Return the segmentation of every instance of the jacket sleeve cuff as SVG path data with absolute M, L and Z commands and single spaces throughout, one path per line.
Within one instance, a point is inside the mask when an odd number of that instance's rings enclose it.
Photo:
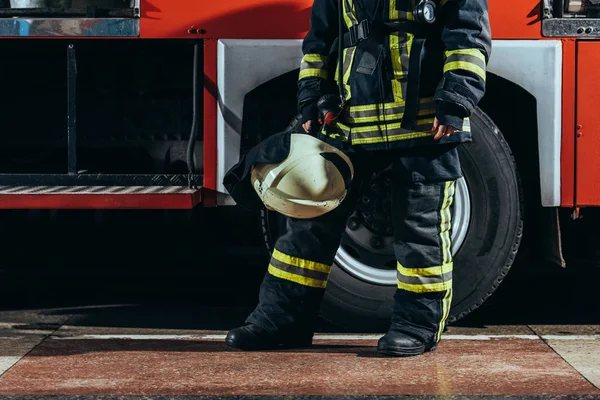
M 462 130 L 463 126 L 464 118 L 467 117 L 467 111 L 461 106 L 457 104 L 452 103 L 443 101 L 438 101 L 436 108 L 436 116 L 438 120 L 441 125 L 446 125 L 451 126 L 458 130 Z
M 300 110 L 299 110 L 302 116 L 302 124 L 303 124 L 308 121 L 317 121 L 318 119 L 318 111 L 317 104 L 318 103 L 310 101 L 299 106 Z

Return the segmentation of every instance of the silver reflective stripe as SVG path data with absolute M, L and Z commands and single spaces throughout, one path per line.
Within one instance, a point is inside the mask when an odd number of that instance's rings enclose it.
M 303 60 L 300 67 L 301 70 L 312 69 L 323 69 L 325 68 L 325 64 L 323 61 L 317 62 Z

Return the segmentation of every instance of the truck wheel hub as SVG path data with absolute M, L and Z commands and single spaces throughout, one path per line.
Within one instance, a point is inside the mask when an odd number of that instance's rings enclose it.
M 357 204 L 357 208 L 348 221 L 345 234 L 335 258 L 336 264 L 352 275 L 369 283 L 390 286 L 396 286 L 396 261 L 393 245 L 393 231 L 391 217 L 391 199 L 389 187 L 390 181 L 387 175 L 383 174 L 379 177 L 372 179 Z M 454 255 L 460 248 L 468 231 L 471 214 L 470 198 L 466 181 L 462 178 L 457 181 L 454 202 L 455 210 L 452 227 L 452 251 Z

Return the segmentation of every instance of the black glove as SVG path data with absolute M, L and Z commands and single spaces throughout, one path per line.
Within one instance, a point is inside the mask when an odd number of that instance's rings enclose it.
M 312 121 L 311 125 L 311 129 L 309 133 L 314 133 L 318 131 L 319 123 L 319 114 L 317 106 L 317 101 L 310 101 L 312 102 L 307 102 L 303 104 L 299 107 L 302 118 L 301 119 L 301 125 L 309 121 Z
M 454 103 L 443 101 L 438 101 L 436 105 L 436 116 L 438 120 L 440 125 L 451 126 L 458 130 L 462 130 L 463 126 L 463 122 L 464 118 L 469 117 L 468 112 L 465 108 L 460 105 Z

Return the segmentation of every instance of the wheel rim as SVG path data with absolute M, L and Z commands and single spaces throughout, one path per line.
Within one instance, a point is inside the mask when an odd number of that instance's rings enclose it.
M 393 236 L 389 235 L 383 236 L 377 236 L 372 230 L 363 225 L 356 226 L 351 217 L 341 245 L 335 257 L 336 264 L 345 271 L 358 278 L 372 284 L 388 286 L 396 286 L 396 262 L 393 249 Z M 455 207 L 452 228 L 452 254 L 456 254 L 461 247 L 467 234 L 471 217 L 471 203 L 467 184 L 464 178 L 460 178 L 457 182 L 454 200 Z

